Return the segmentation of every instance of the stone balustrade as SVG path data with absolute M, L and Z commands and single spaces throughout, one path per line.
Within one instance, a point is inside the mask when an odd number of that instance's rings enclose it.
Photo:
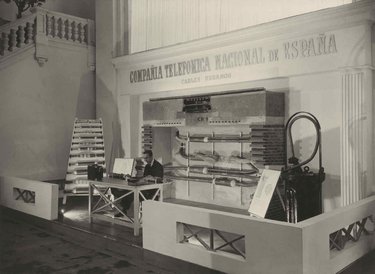
M 72 16 L 60 13 L 47 11 L 45 15 L 46 29 L 45 33 L 49 38 L 60 39 L 81 44 L 88 45 L 88 28 L 89 24 L 87 19 Z
M 0 57 L 5 56 L 14 52 L 21 48 L 34 42 L 35 24 L 36 14 L 32 14 L 26 17 L 16 20 L 18 21 L 11 22 L 0 27 Z
M 48 58 L 44 49 L 48 45 L 49 41 L 69 43 L 78 46 L 91 47 L 95 45 L 95 37 L 94 22 L 91 20 L 51 11 L 39 7 L 33 9 L 31 14 L 13 22 L 0 26 L 0 64 L 5 59 L 14 54 L 32 46 L 36 46 L 36 59 L 41 64 L 45 62 Z

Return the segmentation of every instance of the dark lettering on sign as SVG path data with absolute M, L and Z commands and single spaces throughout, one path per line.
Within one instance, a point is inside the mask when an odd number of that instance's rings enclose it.
M 275 62 L 279 60 L 278 53 L 278 49 L 272 49 L 274 50 L 269 50 L 268 53 L 268 61 L 271 62 Z
M 206 75 L 205 77 L 205 81 L 219 80 L 222 79 L 231 78 L 231 73 L 222 73 L 224 74 L 220 74 Z
M 181 83 L 184 84 L 188 84 L 200 82 L 200 77 L 194 77 L 190 78 L 186 78 L 185 80 L 185 78 L 181 80 Z
M 295 59 L 299 57 L 303 58 L 330 54 L 337 53 L 337 50 L 335 36 L 336 35 L 332 34 L 327 37 L 324 33 L 314 38 L 302 39 L 283 43 L 284 49 L 285 59 L 289 60 L 291 59 Z
M 209 71 L 211 70 L 210 65 L 209 58 L 207 57 L 203 57 L 205 58 L 199 58 L 187 61 L 180 62 L 178 63 L 168 64 L 164 66 L 165 72 L 167 78 L 186 75 Z
M 163 78 L 162 70 L 161 66 L 157 67 L 156 67 L 152 65 L 150 68 L 142 69 L 130 72 L 130 81 L 131 83 L 148 81 L 152 80 L 161 79 Z
M 246 65 L 252 65 L 264 63 L 266 61 L 263 55 L 263 49 L 260 47 L 257 48 L 247 49 L 239 51 L 232 52 L 215 55 L 215 58 L 216 70 L 226 69 Z
M 232 77 L 232 72 L 223 71 L 223 73 L 216 72 L 209 73 L 212 69 L 210 61 L 214 64 L 214 70 L 219 71 L 238 67 L 255 65 L 275 62 L 282 60 L 292 60 L 323 55 L 333 54 L 338 52 L 336 42 L 335 34 L 321 34 L 314 37 L 305 38 L 288 41 L 283 43 L 281 48 L 274 48 L 264 49 L 260 47 L 241 49 L 209 56 L 202 57 L 184 61 L 156 66 L 152 65 L 149 67 L 131 71 L 130 74 L 130 83 L 134 83 L 184 76 L 181 80 L 180 84 L 191 84 L 203 81 L 221 80 Z M 194 75 L 204 73 L 204 75 Z

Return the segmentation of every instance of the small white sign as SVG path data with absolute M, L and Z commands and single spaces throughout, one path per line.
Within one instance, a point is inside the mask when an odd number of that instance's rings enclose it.
M 114 162 L 113 171 L 111 171 L 115 174 L 119 174 L 128 175 L 132 177 L 136 175 L 135 164 L 135 159 L 131 158 L 116 158 Z
M 255 193 L 248 210 L 250 214 L 260 217 L 264 218 L 266 214 L 268 208 L 274 192 L 281 172 L 276 170 L 263 169 L 264 170 L 258 183 Z

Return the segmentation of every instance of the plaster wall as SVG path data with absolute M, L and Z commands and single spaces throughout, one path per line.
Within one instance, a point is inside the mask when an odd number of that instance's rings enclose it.
M 87 66 L 87 48 L 71 49 L 49 46 L 49 61 L 40 67 L 31 54 L 16 62 L 0 70 L 0 90 L 2 97 L 0 104 L 0 152 L 2 156 L 0 160 L 0 174 L 6 176 L 12 176 L 40 180 L 49 180 L 65 178 L 71 139 L 74 118 L 95 118 L 95 87 L 94 74 Z
M 287 119 L 295 113 L 302 110 L 312 113 L 318 120 L 321 126 L 322 142 L 322 164 L 326 173 L 326 178 L 323 184 L 323 194 L 324 212 L 329 211 L 340 206 L 340 129 L 342 121 L 341 116 L 341 89 L 340 82 L 341 80 L 339 72 L 331 72 L 329 73 L 321 73 L 310 75 L 297 76 L 289 78 L 289 86 L 286 117 Z M 292 127 L 292 133 L 294 142 L 295 156 L 302 161 L 308 158 L 312 153 L 315 144 L 316 136 L 315 129 L 310 121 L 306 120 L 298 120 Z M 308 165 L 315 173 L 319 170 L 318 153 Z M 290 149 L 287 156 L 291 156 Z
M 79 17 L 95 20 L 95 0 L 48 0 L 43 4 L 43 8 L 44 8 L 48 10 L 60 12 Z M 105 1 L 103 2 L 107 2 L 109 1 Z
M 118 103 L 116 88 L 115 72 L 111 61 L 112 59 L 115 48 L 114 37 L 114 17 L 116 11 L 114 7 L 113 1 L 108 1 L 98 0 L 95 2 L 96 18 L 96 104 L 96 116 L 103 119 L 107 169 L 111 172 L 114 157 L 124 157 L 124 150 L 120 144 L 124 126 L 120 130 L 120 123 L 119 119 L 118 108 L 122 107 L 126 107 L 126 102 Z M 125 115 L 124 119 L 128 119 L 130 117 Z

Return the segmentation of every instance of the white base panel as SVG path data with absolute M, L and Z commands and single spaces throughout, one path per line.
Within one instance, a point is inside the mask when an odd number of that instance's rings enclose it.
M 329 238 L 330 234 L 362 219 L 375 214 L 375 195 L 352 205 L 317 216 L 296 224 L 292 224 L 264 219 L 259 219 L 244 215 L 178 204 L 147 201 L 143 203 L 143 248 L 156 252 L 228 273 L 262 273 L 266 274 L 275 273 L 281 274 L 302 273 L 335 273 L 375 248 L 374 233 L 362 233 L 362 237 L 356 242 L 348 242 L 341 251 L 331 250 Z M 211 251 L 199 246 L 180 242 L 183 238 L 183 229 L 180 223 L 209 228 L 245 236 L 245 259 L 240 256 L 220 251 Z M 372 231 L 374 226 L 369 220 Z
M 54 220 L 58 218 L 58 185 L 44 182 L 14 177 L 4 177 L 0 176 L 0 204 L 6 207 L 49 220 Z M 18 190 L 22 191 L 24 190 L 33 192 L 35 196 L 34 202 L 25 202 L 20 196 Z

